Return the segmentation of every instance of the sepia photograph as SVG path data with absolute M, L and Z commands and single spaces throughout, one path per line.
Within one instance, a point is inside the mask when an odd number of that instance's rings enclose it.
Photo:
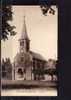
M 58 54 L 58 9 L 55 5 L 51 5 L 51 7 L 50 8 L 45 6 L 31 6 L 33 5 L 27 6 L 13 5 L 11 6 L 7 6 L 6 9 L 3 10 L 8 12 L 4 15 L 3 22 L 3 34 L 1 42 L 1 95 L 4 96 L 58 96 L 58 92 L 57 88 L 58 84 L 57 68 Z M 6 19 L 8 21 L 5 23 Z M 5 28 L 6 25 L 6 30 Z

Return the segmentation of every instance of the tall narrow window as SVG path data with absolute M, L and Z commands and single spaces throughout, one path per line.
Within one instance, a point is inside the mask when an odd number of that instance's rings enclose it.
M 24 41 L 22 41 L 21 43 L 20 41 L 20 46 L 24 46 Z
M 26 41 L 26 49 L 28 52 L 29 48 L 29 41 Z

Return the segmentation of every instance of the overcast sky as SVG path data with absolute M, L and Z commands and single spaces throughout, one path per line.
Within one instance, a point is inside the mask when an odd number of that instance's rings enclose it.
M 58 18 L 57 9 L 56 7 L 52 7 L 54 8 L 56 12 L 55 11 L 55 15 L 49 14 L 49 12 L 47 16 L 45 16 L 43 15 L 39 6 L 13 6 L 13 20 L 11 24 L 15 25 L 16 27 L 15 31 L 18 33 L 13 37 L 9 37 L 9 40 L 6 40 L 4 43 L 2 40 L 2 57 L 10 57 L 13 62 L 13 59 L 15 56 L 18 51 L 19 53 L 19 43 L 18 39 L 19 39 L 22 32 L 23 26 L 23 22 L 24 16 L 25 14 L 25 19 L 27 28 L 27 32 L 30 40 L 30 49 L 35 52 L 40 53 L 44 58 L 48 60 L 50 58 L 57 59 L 57 46 L 58 28 L 57 30 L 58 26 Z

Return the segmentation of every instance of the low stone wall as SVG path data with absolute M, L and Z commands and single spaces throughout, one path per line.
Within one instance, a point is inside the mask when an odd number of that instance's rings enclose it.
M 12 81 L 14 80 L 3 80 L 1 81 L 2 85 L 2 88 L 29 88 L 42 87 L 56 87 L 57 85 L 57 83 L 56 82 L 48 81 L 38 81 L 26 80 L 22 80 L 18 81 L 20 80 L 14 81 L 16 80 Z

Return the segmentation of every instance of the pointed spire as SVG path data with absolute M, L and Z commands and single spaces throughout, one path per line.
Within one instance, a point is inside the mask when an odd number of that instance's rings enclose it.
M 24 15 L 24 20 L 22 32 L 20 40 L 21 39 L 28 39 L 29 40 L 28 36 L 27 31 L 25 20 L 25 16 Z

